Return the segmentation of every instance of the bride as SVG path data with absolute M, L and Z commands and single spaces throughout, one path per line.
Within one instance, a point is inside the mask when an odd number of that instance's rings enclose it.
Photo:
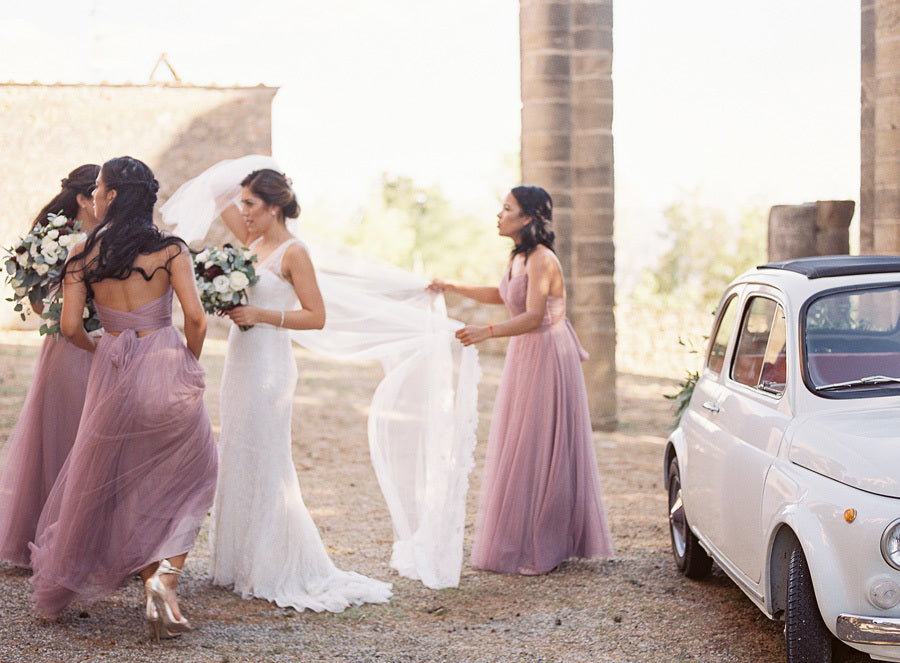
M 297 217 L 300 211 L 293 190 L 283 174 L 270 169 L 255 170 L 241 181 L 240 211 L 233 205 L 222 211 L 223 220 L 240 242 L 258 256 L 259 281 L 249 289 L 249 304 L 237 307 L 226 313 L 235 324 L 230 329 L 221 390 L 220 474 L 211 519 L 211 562 L 214 583 L 232 588 L 244 598 L 264 598 L 282 607 L 339 612 L 352 605 L 388 602 L 392 585 L 336 568 L 327 554 L 316 527 L 302 499 L 299 483 L 291 458 L 291 408 L 298 375 L 288 330 L 321 329 L 327 316 L 307 247 L 287 230 L 284 219 Z M 244 332 L 238 326 L 253 326 Z
M 213 547 L 216 583 L 233 584 L 241 594 L 273 597 L 275 579 L 299 577 L 288 541 L 316 549 L 316 561 L 327 571 L 313 577 L 329 577 L 331 566 L 302 502 L 289 452 L 290 400 L 296 379 L 290 340 L 318 354 L 341 361 L 379 360 L 385 372 L 368 405 L 368 436 L 372 465 L 391 517 L 394 541 L 390 564 L 398 573 L 436 589 L 458 586 L 461 574 L 468 482 L 476 440 L 478 366 L 477 349 L 460 345 L 453 334 L 464 325 L 447 317 L 443 296 L 426 290 L 426 279 L 342 246 L 300 243 L 283 220 L 298 211 L 290 185 L 271 156 L 248 155 L 219 162 L 182 185 L 161 208 L 163 222 L 188 243 L 203 239 L 219 215 L 243 243 L 255 240 L 251 251 L 263 259 L 257 270 L 263 275 L 250 294 L 250 306 L 237 309 L 230 316 L 239 324 L 257 323 L 247 333 L 231 328 L 223 387 L 220 496 L 215 507 Z M 363 600 L 387 600 L 388 586 L 353 575 L 369 593 Z M 266 192 L 239 186 L 253 171 L 270 172 Z M 282 535 L 272 519 L 277 517 L 292 523 L 306 522 L 301 535 Z M 246 469 L 252 468 L 261 487 L 253 495 L 242 494 Z M 289 483 L 291 499 L 281 502 L 275 495 L 282 481 Z M 322 310 L 328 311 L 324 329 L 310 329 L 322 325 Z M 275 431 L 262 434 L 261 420 Z M 303 564 L 314 562 L 306 549 Z M 282 559 L 291 559 L 292 568 L 285 568 Z

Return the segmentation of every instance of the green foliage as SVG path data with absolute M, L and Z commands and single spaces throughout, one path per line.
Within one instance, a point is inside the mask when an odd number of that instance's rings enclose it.
M 663 394 L 664 398 L 673 401 L 674 417 L 674 422 L 669 430 L 674 430 L 678 425 L 682 416 L 686 410 L 690 402 L 696 383 L 699 378 L 699 371 L 687 371 L 684 381 L 679 384 L 679 391 L 673 394 Z
M 356 220 L 344 227 L 342 241 L 403 268 L 427 277 L 453 278 L 471 282 L 498 282 L 511 248 L 508 241 L 498 237 L 494 220 L 456 212 L 438 187 L 422 188 L 410 178 L 384 176 L 379 193 Z
M 695 194 L 688 199 L 674 202 L 664 212 L 667 223 L 666 236 L 670 246 L 660 257 L 657 268 L 644 271 L 636 293 L 640 297 L 660 300 L 669 305 L 698 310 L 709 310 L 715 306 L 725 286 L 735 277 L 747 269 L 766 261 L 767 214 L 762 208 L 743 209 L 737 221 L 730 220 L 722 210 L 702 205 Z
M 694 389 L 699 378 L 699 371 L 688 370 L 684 379 L 679 385 L 679 390 L 673 394 L 664 394 L 663 397 L 673 402 L 674 416 L 674 421 L 669 430 L 674 430 L 678 425 L 691 400 Z M 684 341 L 680 336 L 678 340 L 680 346 L 689 346 L 691 354 L 699 354 L 699 351 L 693 343 Z

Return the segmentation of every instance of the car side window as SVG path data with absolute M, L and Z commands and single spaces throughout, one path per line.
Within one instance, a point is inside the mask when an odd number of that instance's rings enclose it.
M 740 330 L 731 369 L 731 378 L 740 383 L 774 395 L 781 395 L 785 389 L 786 375 L 786 325 L 784 311 L 778 303 L 766 297 L 756 296 L 748 300 Z
M 707 367 L 711 370 L 717 373 L 721 372 L 724 362 L 725 355 L 734 324 L 737 296 L 732 296 L 724 305 L 723 311 L 719 317 L 718 322 L 713 340 L 710 346 L 709 354 L 707 360 Z

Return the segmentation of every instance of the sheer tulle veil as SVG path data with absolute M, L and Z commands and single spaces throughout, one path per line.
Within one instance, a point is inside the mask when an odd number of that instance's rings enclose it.
M 466 495 L 473 458 L 477 420 L 477 385 L 480 378 L 477 350 L 463 347 L 453 335 L 462 324 L 447 317 L 443 296 L 427 292 L 425 279 L 342 246 L 324 246 L 307 242 L 326 307 L 327 321 L 323 330 L 291 332 L 294 341 L 315 352 L 341 360 L 379 359 L 385 374 L 373 395 L 367 427 L 372 463 L 393 521 L 394 542 L 391 566 L 404 576 L 419 579 L 431 589 L 458 586 L 462 563 Z M 214 219 L 240 196 L 240 181 L 253 170 L 266 168 L 282 171 L 271 156 L 251 155 L 220 162 L 181 186 L 161 208 L 164 222 L 188 243 L 203 239 Z

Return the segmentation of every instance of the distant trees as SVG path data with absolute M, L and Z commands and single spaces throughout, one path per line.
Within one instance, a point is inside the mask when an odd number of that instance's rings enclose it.
M 410 177 L 384 175 L 381 187 L 371 202 L 356 218 L 343 227 L 342 239 L 346 244 L 359 247 L 368 253 L 428 278 L 432 277 L 457 278 L 465 281 L 491 283 L 499 281 L 511 246 L 506 238 L 498 238 L 494 216 L 483 218 L 477 215 L 457 212 L 443 195 L 439 187 L 420 187 Z
M 697 310 L 713 311 L 724 288 L 732 279 L 744 271 L 766 261 L 767 211 L 760 207 L 743 209 L 738 219 L 730 219 L 719 209 L 703 205 L 695 195 L 688 199 L 674 202 L 665 210 L 666 228 L 664 235 L 669 247 L 661 254 L 656 267 L 645 270 L 634 292 L 635 298 L 656 300 L 664 306 L 693 307 Z

